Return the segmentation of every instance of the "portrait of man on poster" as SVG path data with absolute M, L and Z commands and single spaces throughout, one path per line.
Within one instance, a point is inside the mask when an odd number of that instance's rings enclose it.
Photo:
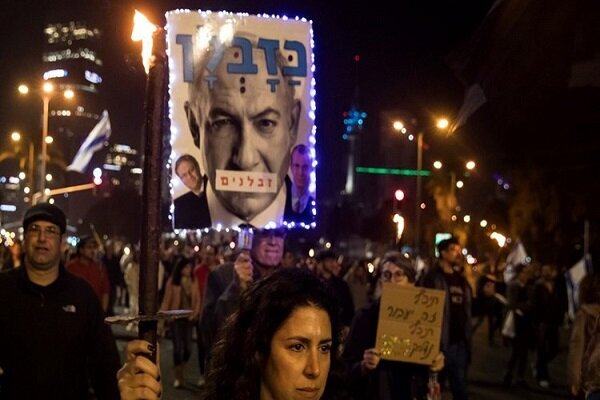
M 250 224 L 257 227 L 263 227 L 272 222 L 280 224 L 276 219 L 283 217 L 287 192 L 285 182 L 290 162 L 291 150 L 298 137 L 298 123 L 302 107 L 301 100 L 295 97 L 295 86 L 283 72 L 288 60 L 277 50 L 274 64 L 265 55 L 265 50 L 257 47 L 256 37 L 238 34 L 230 47 L 223 45 L 212 47 L 194 58 L 194 80 L 189 86 L 189 98 L 185 105 L 186 120 L 195 145 L 201 151 L 205 168 L 206 184 L 206 197 L 212 223 L 227 226 Z M 236 71 L 233 67 L 242 65 L 243 54 L 251 52 L 252 68 Z
M 313 165 L 310 150 L 305 144 L 298 144 L 292 148 L 290 166 L 291 178 L 286 199 L 286 204 L 284 216 L 284 221 L 289 222 L 309 224 L 315 220 L 315 214 L 313 210 L 315 206 L 315 199 L 311 191 L 311 187 L 313 171 Z
M 211 223 L 206 196 L 206 178 L 202 176 L 198 161 L 191 154 L 183 154 L 177 158 L 174 169 L 177 176 L 190 192 L 188 192 L 174 199 L 174 227 L 178 229 L 195 228 L 193 229 L 210 227 Z

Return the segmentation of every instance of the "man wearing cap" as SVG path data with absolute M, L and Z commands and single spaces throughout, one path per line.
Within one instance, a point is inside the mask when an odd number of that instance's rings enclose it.
M 444 365 L 444 355 L 440 352 L 430 367 L 404 362 L 381 360 L 381 350 L 375 347 L 381 300 L 381 288 L 383 283 L 391 283 L 399 287 L 413 287 L 415 283 L 416 272 L 408 255 L 395 251 L 391 251 L 384 254 L 379 263 L 379 275 L 377 297 L 373 302 L 358 311 L 352 321 L 352 325 L 344 347 L 343 358 L 346 364 L 346 376 L 353 399 L 386 400 L 392 399 L 399 400 L 409 400 L 415 398 L 425 398 L 428 370 L 439 371 Z
M 222 327 L 226 319 L 238 309 L 241 292 L 247 288 L 250 283 L 268 275 L 280 266 L 283 255 L 286 232 L 285 228 L 276 229 L 254 229 L 251 252 L 242 251 L 233 263 L 228 261 L 209 273 L 205 290 L 201 324 L 202 339 L 208 356 L 215 340 L 218 330 Z
M 453 400 L 462 400 L 467 399 L 466 383 L 468 366 L 471 360 L 472 326 L 471 308 L 472 298 L 472 291 L 470 286 L 463 274 L 461 247 L 456 238 L 450 238 L 441 241 L 437 246 L 439 253 L 439 257 L 433 268 L 423 276 L 422 286 L 445 291 L 444 319 L 442 324 L 441 349 L 444 353 L 446 358 L 446 365 L 440 377 L 442 385 L 445 377 L 449 379 Z
M 119 399 L 116 377 L 120 362 L 115 343 L 109 328 L 103 322 L 103 314 L 100 304 L 91 287 L 84 281 L 67 272 L 61 262 L 61 250 L 65 240 L 66 220 L 64 213 L 56 206 L 41 202 L 26 211 L 23 223 L 24 235 L 24 267 L 0 274 L 0 366 L 4 373 L 0 377 L 0 399 L 32 399 L 36 398 L 85 399 L 90 397 L 90 385 L 97 399 Z

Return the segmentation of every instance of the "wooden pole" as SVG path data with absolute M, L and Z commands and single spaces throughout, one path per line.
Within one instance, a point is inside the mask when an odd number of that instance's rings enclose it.
M 147 80 L 145 106 L 145 137 L 142 200 L 142 215 L 140 252 L 139 311 L 141 315 L 154 316 L 158 313 L 158 280 L 159 258 L 159 245 L 161 230 L 161 174 L 164 168 L 162 157 L 163 131 L 166 106 L 167 80 L 168 74 L 165 31 L 159 27 L 153 34 L 152 56 Z M 157 319 L 140 320 L 139 327 L 139 337 L 157 346 Z M 156 362 L 156 354 L 152 354 L 151 361 Z

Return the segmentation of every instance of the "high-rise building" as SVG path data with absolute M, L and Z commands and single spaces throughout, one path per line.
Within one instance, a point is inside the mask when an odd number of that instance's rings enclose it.
M 71 186 L 91 182 L 93 168 L 102 165 L 102 154 L 95 156 L 84 174 L 66 171 L 66 167 L 71 163 L 81 144 L 102 116 L 102 111 L 106 108 L 103 88 L 102 27 L 102 9 L 100 1 L 86 1 L 54 0 L 47 3 L 46 22 L 43 28 L 44 38 L 44 47 L 42 57 L 43 79 L 53 83 L 58 91 L 72 89 L 75 95 L 71 100 L 58 95 L 53 96 L 49 104 L 49 134 L 53 140 L 48 146 L 48 156 L 47 173 L 51 175 L 51 180 L 46 186 L 51 188 Z M 68 218 L 75 222 L 81 218 L 94 200 L 92 194 L 82 192 L 66 196 L 60 196 L 54 199 L 67 213 Z
M 54 140 L 49 152 L 54 154 L 68 165 L 72 160 L 81 143 L 100 118 L 104 107 L 101 95 L 102 75 L 102 61 L 98 50 L 101 33 L 99 29 L 86 21 L 66 21 L 48 24 L 44 29 L 46 41 L 46 50 L 43 55 L 43 79 L 50 81 L 59 89 L 72 89 L 75 93 L 75 98 L 68 100 L 64 99 L 59 96 L 54 96 L 49 106 L 49 119 L 50 133 Z
M 109 151 L 106 155 L 103 167 L 103 177 L 108 179 L 111 187 L 134 188 L 141 194 L 141 188 L 142 182 L 141 177 L 142 170 L 139 166 L 140 158 L 137 150 L 127 145 L 121 144 L 115 144 L 110 147 Z

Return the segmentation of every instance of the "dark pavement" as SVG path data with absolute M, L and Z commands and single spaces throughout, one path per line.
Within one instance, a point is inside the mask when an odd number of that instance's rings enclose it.
M 546 400 L 569 399 L 567 381 L 566 359 L 569 331 L 561 329 L 561 342 L 559 355 L 550 363 L 549 368 L 551 380 L 551 386 L 548 390 L 539 387 L 533 377 L 531 367 L 527 372 L 527 381 L 529 388 L 503 386 L 502 381 L 505 367 L 510 355 L 510 347 L 502 345 L 500 336 L 496 337 L 496 345 L 492 347 L 487 346 L 487 321 L 479 329 L 474 336 L 474 353 L 468 379 L 469 384 L 468 389 L 470 400 L 501 400 L 534 399 Z M 164 394 L 162 399 L 185 400 L 198 400 L 200 391 L 197 385 L 200 376 L 195 342 L 193 346 L 193 353 L 186 369 L 186 382 L 183 387 L 176 389 L 172 386 L 174 378 L 172 352 L 172 342 L 168 339 L 160 339 L 160 360 Z M 126 342 L 135 337 L 134 333 L 120 326 L 114 326 L 113 329 L 121 355 Z M 529 364 L 534 360 L 535 354 L 530 351 Z M 451 395 L 445 392 L 443 400 L 451 399 Z
M 474 344 L 472 365 L 469 370 L 468 382 L 469 400 L 497 399 L 501 400 L 528 399 L 553 400 L 560 399 L 569 399 L 567 371 L 566 365 L 569 331 L 561 328 L 560 348 L 558 356 L 549 364 L 550 388 L 546 389 L 541 388 L 534 379 L 531 364 L 535 359 L 535 353 L 530 350 L 526 378 L 529 388 L 515 387 L 517 386 L 505 387 L 502 383 L 506 365 L 510 357 L 511 347 L 502 345 L 502 339 L 498 333 L 496 337 L 495 346 L 490 348 L 487 343 L 487 320 L 474 335 Z M 444 397 L 450 399 L 452 396 Z

